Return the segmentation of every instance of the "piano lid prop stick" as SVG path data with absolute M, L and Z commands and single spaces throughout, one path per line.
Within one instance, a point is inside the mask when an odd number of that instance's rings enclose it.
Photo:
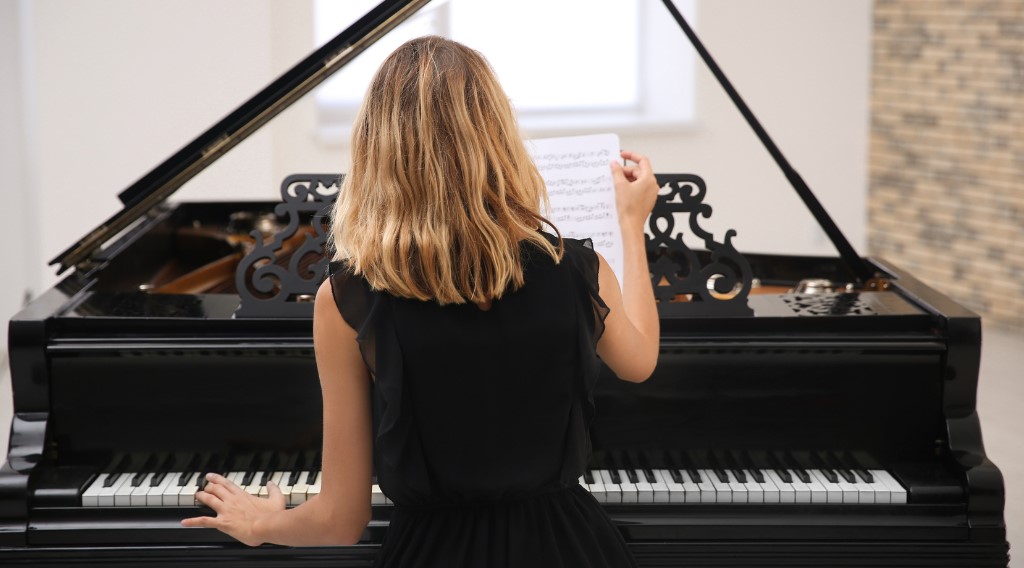
M 709 53 L 671 0 L 662 1 L 706 64 L 775 161 L 805 204 L 809 208 L 839 252 L 843 263 L 853 276 L 861 283 L 866 282 L 874 277 L 874 272 L 861 256 L 856 252 L 802 178 L 781 152 Z

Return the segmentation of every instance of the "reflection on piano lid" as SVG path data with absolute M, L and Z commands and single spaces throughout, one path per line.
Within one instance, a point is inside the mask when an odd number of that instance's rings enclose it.
M 975 403 L 980 355 L 980 320 L 976 314 L 882 259 L 855 254 L 668 0 L 669 9 L 840 251 L 838 257 L 739 254 L 725 238 L 705 238 L 701 250 L 674 246 L 679 234 L 657 218 L 666 215 L 704 239 L 695 215 L 708 191 L 695 174 L 660 175 L 664 188 L 647 246 L 662 328 L 658 367 L 646 384 L 625 383 L 604 368 L 594 390 L 593 458 L 579 483 L 602 503 L 642 566 L 832 566 L 1007 566 L 1003 476 L 985 454 Z M 370 566 L 391 518 L 384 489 L 372 482 L 373 517 L 359 546 L 298 549 L 268 546 L 250 549 L 213 530 L 181 528 L 179 519 L 191 515 L 203 471 L 220 471 L 259 494 L 270 479 L 288 488 L 292 506 L 318 491 L 323 411 L 312 348 L 311 322 L 300 301 L 322 276 L 320 205 L 305 198 L 297 217 L 278 208 L 282 203 L 163 203 L 176 189 L 426 2 L 387 0 L 120 194 L 124 209 L 53 260 L 67 276 L 11 319 L 8 336 L 14 407 L 8 459 L 0 470 L 0 564 L 101 566 L 155 562 L 203 566 Z M 304 282 L 277 279 L 269 288 L 253 288 L 249 317 L 238 317 L 244 291 L 261 267 L 278 267 Z M 294 229 L 260 231 L 260 225 L 287 224 L 298 218 Z M 338 176 L 299 176 L 327 187 Z

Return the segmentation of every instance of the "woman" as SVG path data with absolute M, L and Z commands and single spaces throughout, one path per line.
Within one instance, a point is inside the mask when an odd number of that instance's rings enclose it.
M 611 162 L 625 257 L 623 290 L 605 260 L 584 242 L 543 233 L 539 204 L 547 199 L 544 185 L 522 142 L 510 103 L 483 56 L 463 45 L 438 37 L 423 37 L 404 44 L 381 65 L 367 93 L 354 129 L 352 164 L 334 211 L 332 237 L 339 256 L 314 302 L 314 343 L 324 402 L 323 486 L 319 496 L 288 510 L 278 488 L 271 485 L 268 499 L 255 498 L 216 473 L 195 497 L 218 515 L 183 520 L 185 527 L 214 527 L 251 546 L 267 542 L 295 546 L 357 543 L 371 517 L 370 488 L 372 474 L 395 505 L 378 566 L 633 566 L 622 536 L 592 496 L 577 483 L 589 460 L 593 385 L 603 360 L 622 380 L 644 381 L 653 371 L 658 355 L 659 324 L 647 267 L 642 228 L 659 190 L 647 158 L 623 151 L 633 167 Z

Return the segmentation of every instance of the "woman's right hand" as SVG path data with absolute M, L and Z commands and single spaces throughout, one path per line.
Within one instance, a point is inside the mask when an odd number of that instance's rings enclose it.
M 610 165 L 616 193 L 616 201 L 619 223 L 624 232 L 641 230 L 655 204 L 658 194 L 659 187 L 656 180 L 649 160 L 645 156 L 629 151 L 621 151 L 621 157 L 636 164 L 625 166 L 614 160 Z

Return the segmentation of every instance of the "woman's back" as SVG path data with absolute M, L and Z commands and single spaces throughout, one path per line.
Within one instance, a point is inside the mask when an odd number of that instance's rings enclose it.
M 472 303 L 445 306 L 371 291 L 365 281 L 336 264 L 332 279 L 336 300 L 345 320 L 358 331 L 361 350 L 374 374 L 375 470 L 382 489 L 397 505 L 379 565 L 507 565 L 630 566 L 621 536 L 577 482 L 589 458 L 589 422 L 593 412 L 591 392 L 599 368 L 594 348 L 602 328 L 603 306 L 597 293 L 597 260 L 588 243 L 566 239 L 565 259 L 559 264 L 527 243 L 523 244 L 525 285 L 493 302 L 486 312 Z

